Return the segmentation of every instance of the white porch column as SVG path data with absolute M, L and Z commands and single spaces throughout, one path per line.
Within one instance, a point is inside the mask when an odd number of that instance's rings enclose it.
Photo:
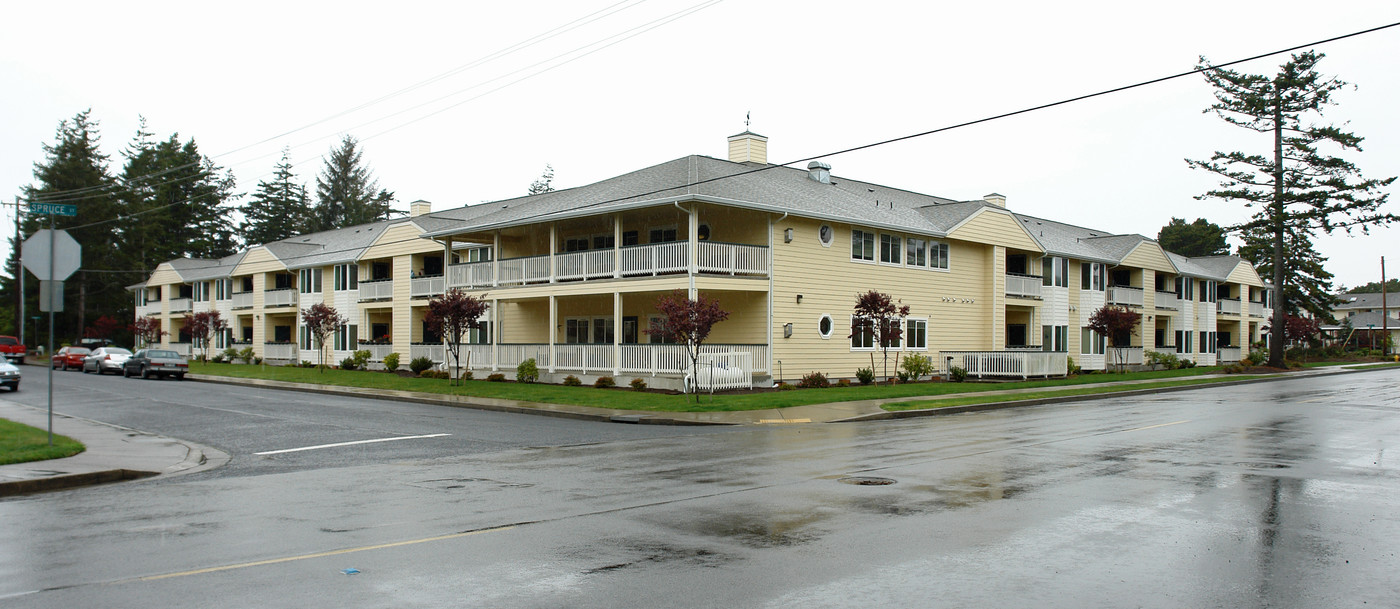
M 493 232 L 493 243 L 491 255 L 492 273 L 492 286 L 495 287 L 499 285 L 499 279 L 500 275 L 499 271 L 500 249 L 500 232 L 497 230 Z
M 698 250 L 698 203 L 692 203 L 689 216 L 687 249 L 688 255 L 688 273 L 689 281 L 688 298 L 692 300 L 697 299 L 696 277 Z
M 444 294 L 449 289 L 451 278 L 451 274 L 450 267 L 452 263 L 452 236 L 447 236 L 444 242 L 443 271 Z
M 557 297 L 553 295 L 549 296 L 548 342 L 549 364 L 547 368 L 551 374 L 555 372 L 555 363 L 557 358 L 555 356 L 555 348 L 557 321 Z
M 549 283 L 556 283 L 556 261 L 555 254 L 557 250 L 557 223 L 552 221 L 549 225 L 549 249 L 548 253 L 549 259 Z
M 498 346 L 503 335 L 503 331 L 500 326 L 499 321 L 500 317 L 499 312 L 499 299 L 492 299 L 490 308 L 491 326 L 491 341 L 492 363 L 491 369 L 494 372 L 499 370 L 499 351 Z
M 621 250 L 623 238 L 622 236 L 623 232 L 621 214 L 614 214 L 614 278 L 621 278 Z
M 613 291 L 613 329 L 614 333 L 613 350 L 613 360 L 612 375 L 616 378 L 620 373 L 621 348 L 622 330 L 622 297 L 620 292 Z

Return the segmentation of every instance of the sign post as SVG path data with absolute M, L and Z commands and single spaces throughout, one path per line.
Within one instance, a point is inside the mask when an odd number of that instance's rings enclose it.
M 48 353 L 53 354 L 54 336 L 54 311 L 62 311 L 62 282 L 80 267 L 81 247 L 66 231 L 53 229 L 55 215 L 76 216 L 76 206 L 68 205 L 30 203 L 31 212 L 48 213 L 50 221 L 50 229 L 36 231 L 23 245 L 22 256 L 23 266 L 41 280 L 41 311 L 49 312 L 49 328 Z M 53 445 L 53 365 L 48 365 L 48 430 L 49 446 Z M 56 288 L 56 295 L 50 292 Z M 50 296 L 46 299 L 42 298 L 45 294 Z

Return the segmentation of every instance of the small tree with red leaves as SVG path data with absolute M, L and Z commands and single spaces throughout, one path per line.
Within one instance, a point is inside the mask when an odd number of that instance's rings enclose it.
M 1300 351 L 1303 357 L 1303 361 L 1306 362 L 1307 349 L 1314 341 L 1321 330 L 1321 323 L 1319 319 L 1313 317 L 1297 316 L 1285 313 L 1284 320 L 1284 333 L 1287 340 L 1290 344 L 1302 345 Z M 1271 329 L 1266 325 L 1262 330 L 1267 333 Z
M 342 315 L 332 306 L 322 303 L 315 303 L 309 307 L 301 310 L 302 322 L 315 341 L 316 347 L 320 354 L 318 370 L 323 372 L 330 357 L 328 345 L 328 339 L 337 331 L 348 323 L 348 319 Z
M 84 338 L 91 338 L 110 339 L 118 332 L 124 329 L 122 323 L 114 318 L 106 315 L 102 315 L 90 326 L 84 330 Z
M 227 330 L 229 326 L 221 316 L 220 312 L 216 310 L 196 313 L 184 317 L 184 330 L 202 343 L 202 354 L 201 361 L 206 363 L 212 343 L 212 337 Z
M 1138 328 L 1142 315 L 1127 308 L 1110 305 L 1105 305 L 1092 314 L 1087 327 L 1101 335 L 1109 338 L 1113 348 L 1114 362 L 1121 374 L 1126 363 L 1127 357 L 1126 347 L 1131 346 L 1131 337 Z
M 890 380 L 888 356 L 889 348 L 899 344 L 903 335 L 903 318 L 909 315 L 910 307 L 886 294 L 873 290 L 858 295 L 854 309 L 850 338 L 861 338 L 863 344 L 868 340 L 871 344 L 879 346 L 884 358 L 884 375 Z M 873 371 L 874 362 L 872 350 L 871 355 L 871 367 Z M 899 364 L 897 351 L 896 360 L 896 370 Z
M 462 342 L 469 330 L 482 328 L 480 318 L 488 312 L 490 305 L 484 294 L 480 297 L 470 296 L 458 288 L 452 288 L 445 293 L 431 298 L 428 303 L 428 308 L 423 322 L 443 338 L 448 354 L 452 357 L 454 369 L 454 383 L 462 384 L 460 355 Z M 468 366 L 470 366 L 470 353 L 468 353 Z
M 133 334 L 141 347 L 148 347 L 158 343 L 161 337 L 169 333 L 161 329 L 161 325 L 159 320 L 151 317 L 144 316 L 138 318 L 128 328 Z
M 671 294 L 658 298 L 654 306 L 661 315 L 652 319 L 647 332 L 662 339 L 684 345 L 692 362 L 692 379 L 696 380 L 696 400 L 699 401 L 698 382 L 698 359 L 701 347 L 715 325 L 728 318 L 729 313 L 722 308 L 717 300 L 699 293 L 697 300 L 690 300 L 684 291 L 678 290 Z

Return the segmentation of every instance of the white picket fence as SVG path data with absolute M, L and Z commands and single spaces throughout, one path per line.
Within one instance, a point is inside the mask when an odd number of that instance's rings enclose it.
M 1002 351 L 942 351 L 937 365 L 941 366 L 946 376 L 952 367 L 959 367 L 967 371 L 968 376 L 977 378 L 996 377 L 1028 378 L 1033 377 L 1066 376 L 1068 371 L 1067 362 L 1068 353 L 1062 352 Z

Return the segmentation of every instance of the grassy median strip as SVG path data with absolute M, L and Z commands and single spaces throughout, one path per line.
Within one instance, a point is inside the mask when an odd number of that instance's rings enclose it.
M 1386 368 L 1395 368 L 1400 367 L 1400 363 L 1390 362 L 1392 363 L 1383 363 L 1358 365 L 1344 366 L 1345 369 L 1352 370 L 1362 370 Z
M 880 400 L 1013 389 L 1069 387 L 1136 380 L 1164 379 L 1217 373 L 1220 368 L 1210 367 L 1118 374 L 1083 374 L 1066 379 L 1056 378 L 1026 381 L 986 383 L 975 382 L 957 383 L 932 382 L 773 391 L 738 392 L 712 396 L 704 394 L 697 405 L 693 396 L 633 391 L 626 389 L 597 389 L 590 386 L 572 387 L 549 384 L 498 383 L 475 379 L 457 387 L 442 379 L 407 377 L 381 372 L 252 365 L 234 364 L 203 364 L 191 361 L 191 372 L 197 374 L 384 390 L 505 399 L 552 404 L 566 404 L 643 412 L 708 412 L 776 409 L 813 404 L 865 400 Z M 624 388 L 632 377 L 624 374 L 614 380 Z M 510 379 L 514 371 L 503 371 Z
M 53 435 L 53 446 L 49 446 L 47 431 L 0 418 L 0 465 L 31 462 L 68 457 L 82 452 L 86 449 L 81 443 L 62 435 Z
M 1241 380 L 1245 378 L 1272 378 L 1280 375 L 1243 377 L 1237 376 L 1200 379 L 1185 379 L 1181 380 L 1108 386 L 1088 386 L 1066 389 L 1008 394 L 984 395 L 974 395 L 934 400 L 889 403 L 880 405 L 884 410 L 891 411 L 924 410 L 960 406 L 1066 397 L 1072 397 L 1129 391 L 1133 391 L 1208 384 Z

